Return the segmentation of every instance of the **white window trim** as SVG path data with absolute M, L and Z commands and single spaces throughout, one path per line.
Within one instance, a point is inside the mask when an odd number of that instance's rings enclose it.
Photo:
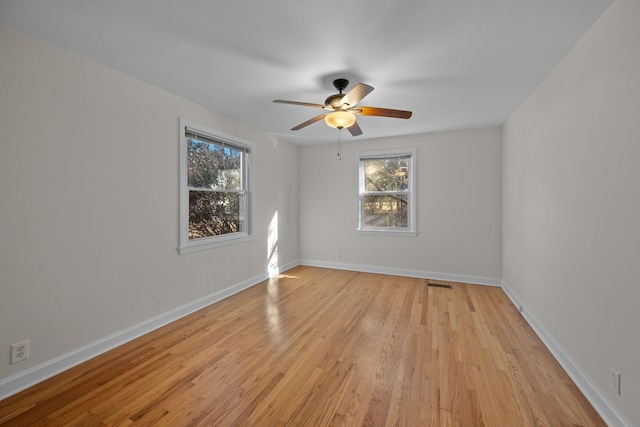
M 416 166 L 416 148 L 407 148 L 405 149 L 399 149 L 363 152 L 358 152 L 356 158 L 358 175 L 357 184 L 357 194 L 356 233 L 366 235 L 393 236 L 412 237 L 416 237 L 418 233 L 416 227 L 416 190 L 415 186 Z M 408 217 L 408 225 L 406 229 L 385 227 L 362 227 L 362 208 L 364 188 L 364 184 L 362 179 L 364 172 L 361 159 L 366 158 L 381 158 L 405 156 L 408 155 L 411 157 L 409 175 L 409 186 L 410 192 L 407 194 L 409 206 Z
M 213 129 L 180 118 L 179 123 L 179 163 L 179 204 L 179 245 L 178 250 L 179 254 L 184 254 L 250 241 L 255 238 L 252 227 L 251 193 L 253 177 L 251 171 L 252 154 L 251 152 L 253 145 L 249 142 Z M 191 129 L 204 136 L 233 145 L 246 148 L 250 150 L 249 158 L 245 165 L 249 178 L 246 191 L 247 198 L 246 232 L 242 232 L 209 237 L 190 241 L 188 237 L 189 214 L 188 167 L 186 129 Z

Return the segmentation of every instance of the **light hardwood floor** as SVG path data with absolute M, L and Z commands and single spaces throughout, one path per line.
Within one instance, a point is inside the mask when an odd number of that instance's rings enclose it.
M 455 283 L 431 282 L 451 285 L 451 289 L 427 286 L 426 280 L 298 266 L 281 275 L 195 313 L 0 402 L 0 424 L 23 426 L 122 426 L 135 425 L 166 426 L 471 426 L 605 426 L 601 419 L 521 317 L 500 288 Z

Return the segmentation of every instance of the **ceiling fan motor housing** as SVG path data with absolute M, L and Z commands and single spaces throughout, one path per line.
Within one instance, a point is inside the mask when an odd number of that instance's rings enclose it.
M 335 80 L 334 80 L 333 84 L 335 88 L 339 91 L 339 94 L 330 95 L 330 96 L 326 98 L 325 103 L 326 106 L 330 106 L 334 109 L 339 109 L 342 105 L 341 101 L 344 96 L 341 92 L 347 87 L 349 83 L 347 79 L 340 78 Z
M 330 96 L 326 98 L 325 103 L 326 106 L 330 106 L 334 109 L 340 109 L 342 104 L 341 101 L 344 96 L 342 93 L 339 94 L 330 95 Z

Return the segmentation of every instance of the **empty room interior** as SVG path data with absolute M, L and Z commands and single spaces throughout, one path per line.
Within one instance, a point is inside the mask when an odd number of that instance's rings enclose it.
M 0 424 L 23 426 L 48 425 L 287 425 L 640 426 L 640 280 L 640 2 L 636 0 L 451 1 L 193 2 L 38 0 L 1 0 L 0 9 Z

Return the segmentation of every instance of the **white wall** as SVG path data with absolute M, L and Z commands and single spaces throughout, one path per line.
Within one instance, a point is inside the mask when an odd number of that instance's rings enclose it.
M 640 311 L 638 307 L 640 296 L 640 55 L 640 3 L 636 0 L 617 0 L 510 119 L 504 127 L 504 212 L 504 274 L 505 283 L 604 397 L 633 425 L 640 425 Z M 612 366 L 622 375 L 622 396 L 617 396 L 609 386 L 609 373 Z
M 371 270 L 397 270 L 402 273 L 430 276 L 442 275 L 491 284 L 501 277 L 501 131 L 497 128 L 451 132 L 369 140 L 359 140 L 345 133 L 342 145 L 342 161 L 337 158 L 337 144 L 306 146 L 299 149 L 299 239 L 300 258 L 306 263 L 348 268 L 361 267 Z M 357 197 L 357 152 L 392 148 L 417 148 L 417 221 L 418 237 L 369 236 L 356 233 Z M 366 124 L 363 118 L 362 127 L 366 133 Z M 382 118 L 368 118 L 372 120 L 386 120 Z M 340 258 L 336 258 L 336 252 L 342 253 Z
M 270 138 L 228 118 L 172 94 L 4 27 L 0 27 L 0 294 L 0 381 L 105 337 L 196 300 L 267 273 L 267 231 L 274 215 L 278 212 L 278 257 L 281 265 L 297 260 L 297 147 Z M 254 204 L 255 241 L 182 256 L 178 255 L 178 122 L 180 117 L 253 142 Z M 31 339 L 31 359 L 9 366 L 9 344 L 26 339 Z

